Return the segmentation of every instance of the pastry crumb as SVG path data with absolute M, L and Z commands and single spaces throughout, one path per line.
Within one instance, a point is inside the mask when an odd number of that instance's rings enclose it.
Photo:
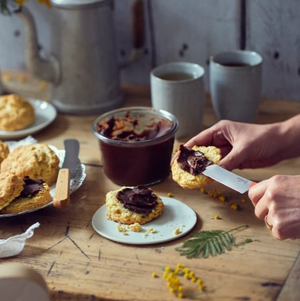
M 117 230 L 120 232 L 126 232 L 126 227 L 125 227 L 120 224 L 117 225 Z
M 134 232 L 141 232 L 142 228 L 140 224 L 139 223 L 136 223 L 129 225 L 129 229 Z
M 176 228 L 173 232 L 174 235 L 177 235 L 181 233 L 181 232 L 179 228 Z

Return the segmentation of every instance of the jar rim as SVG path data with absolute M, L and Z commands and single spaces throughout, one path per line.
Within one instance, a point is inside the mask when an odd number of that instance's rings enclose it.
M 174 136 L 179 127 L 179 123 L 176 117 L 168 111 L 155 109 L 151 107 L 139 106 L 133 106 L 129 107 L 125 107 L 107 112 L 97 117 L 94 121 L 92 125 L 92 129 L 94 134 L 99 140 L 108 144 L 118 145 L 124 147 L 130 147 L 145 146 L 152 145 L 165 140 L 169 139 L 170 137 Z M 121 113 L 127 112 L 129 111 L 133 112 L 150 113 L 154 115 L 157 115 L 168 120 L 172 122 L 172 128 L 168 132 L 161 136 L 149 139 L 150 140 L 135 141 L 131 141 L 117 140 L 109 138 L 105 136 L 97 131 L 97 126 L 100 121 L 113 116 L 113 115 Z

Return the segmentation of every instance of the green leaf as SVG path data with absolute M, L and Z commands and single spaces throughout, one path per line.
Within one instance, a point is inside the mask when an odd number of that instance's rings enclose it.
M 175 250 L 179 252 L 181 256 L 185 256 L 188 258 L 196 258 L 200 256 L 206 259 L 209 255 L 213 256 L 224 253 L 226 248 L 229 252 L 232 246 L 238 246 L 253 241 L 250 239 L 245 239 L 242 243 L 238 244 L 235 243 L 233 236 L 230 232 L 241 230 L 248 228 L 248 225 L 244 225 L 233 229 L 229 231 L 219 230 L 203 231 L 199 231 L 192 234 L 190 239 L 186 240 L 181 247 L 177 247 Z

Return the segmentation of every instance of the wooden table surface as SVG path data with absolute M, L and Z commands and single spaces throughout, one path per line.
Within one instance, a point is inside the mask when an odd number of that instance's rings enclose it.
M 23 232 L 35 222 L 40 222 L 40 227 L 36 229 L 33 237 L 28 240 L 22 253 L 14 258 L 0 259 L 0 263 L 20 263 L 41 273 L 47 282 L 52 300 L 175 300 L 176 298 L 169 290 L 163 277 L 162 267 L 169 266 L 175 268 L 178 262 L 193 270 L 203 281 L 206 288 L 204 292 L 198 291 L 195 286 L 184 282 L 184 293 L 187 300 L 300 300 L 299 277 L 299 240 L 279 241 L 273 238 L 262 220 L 255 217 L 253 207 L 246 194 L 241 196 L 216 183 L 207 187 L 207 191 L 222 190 L 229 200 L 225 202 L 196 190 L 184 190 L 169 177 L 162 182 L 151 187 L 158 195 L 167 196 L 169 192 L 177 199 L 191 207 L 197 213 L 198 221 L 191 233 L 200 230 L 228 230 L 246 224 L 250 227 L 233 235 L 238 242 L 250 237 L 253 241 L 214 257 L 189 259 L 179 255 L 175 248 L 180 246 L 190 235 L 165 243 L 141 246 L 117 243 L 100 236 L 94 230 L 91 224 L 91 220 L 96 210 L 105 203 L 105 193 L 120 187 L 108 180 L 104 174 L 97 140 L 91 130 L 91 125 L 96 116 L 72 116 L 59 114 L 55 121 L 44 130 L 34 135 L 38 142 L 52 144 L 61 150 L 64 138 L 77 138 L 80 142 L 80 160 L 86 167 L 87 177 L 81 188 L 71 195 L 71 201 L 68 208 L 61 210 L 50 207 L 28 214 L 16 217 L 0 219 L 0 240 Z M 300 113 L 300 103 L 270 100 L 261 100 L 257 123 L 264 123 L 281 121 Z M 259 181 L 276 174 L 299 174 L 300 158 L 286 161 L 269 168 L 253 170 L 235 171 L 243 176 Z M 20 81 L 16 74 L 7 72 L 3 80 L 7 91 L 34 97 L 46 98 L 47 94 L 38 83 L 30 80 Z M 134 105 L 143 105 L 150 106 L 149 88 L 141 87 L 124 86 L 125 106 Z M 203 122 L 205 128 L 215 123 L 216 119 L 208 99 Z M 239 204 L 241 210 L 234 210 L 229 206 L 233 203 Z M 151 273 L 155 273 L 160 277 L 152 278 Z M 221 219 L 213 219 L 214 215 L 219 215 Z M 183 141 L 176 141 L 175 148 L 179 143 Z M 242 204 L 241 199 L 247 200 Z

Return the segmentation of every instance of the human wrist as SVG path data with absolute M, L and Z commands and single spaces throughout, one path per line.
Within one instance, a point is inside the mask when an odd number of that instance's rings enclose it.
M 300 156 L 300 145 L 298 142 L 300 139 L 300 115 L 291 118 L 287 120 L 280 123 L 274 124 L 275 127 L 277 127 L 278 135 L 278 139 L 277 144 L 278 142 L 281 146 L 282 150 L 282 154 L 285 160 L 286 159 L 287 159 L 295 157 Z

